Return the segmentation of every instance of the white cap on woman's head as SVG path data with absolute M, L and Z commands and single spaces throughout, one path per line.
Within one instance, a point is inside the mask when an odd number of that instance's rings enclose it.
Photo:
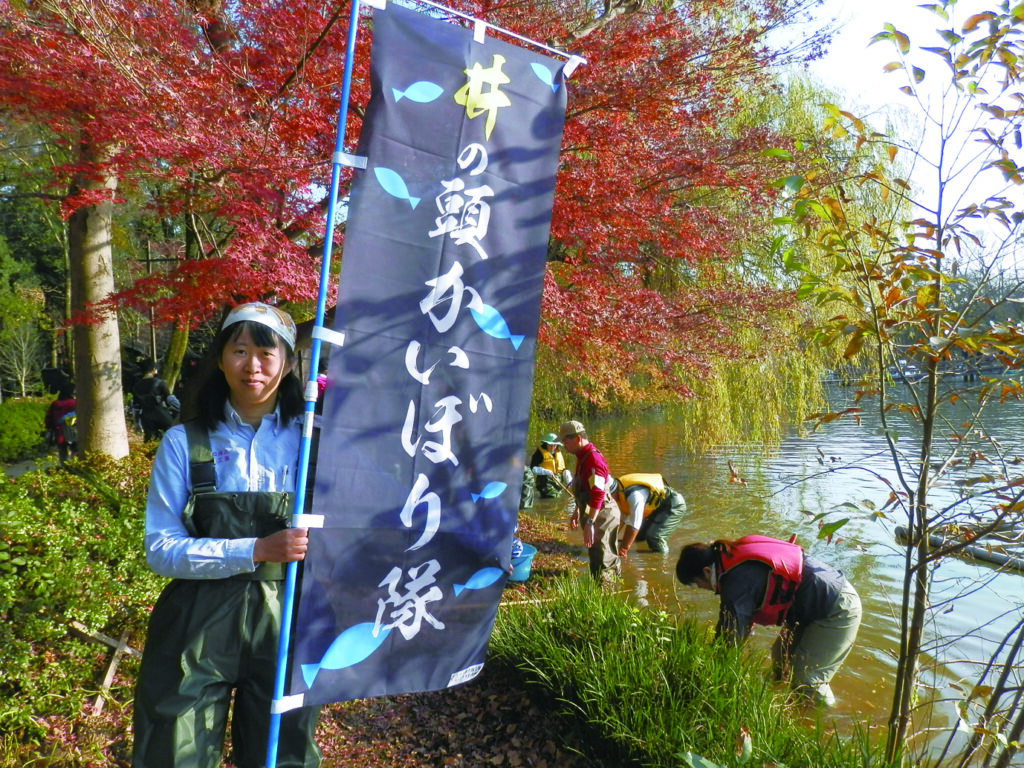
M 239 305 L 230 310 L 222 325 L 222 331 L 232 325 L 242 322 L 255 322 L 266 326 L 276 332 L 292 351 L 295 347 L 296 335 L 296 326 L 292 318 L 284 311 L 276 307 L 260 302 L 252 302 Z

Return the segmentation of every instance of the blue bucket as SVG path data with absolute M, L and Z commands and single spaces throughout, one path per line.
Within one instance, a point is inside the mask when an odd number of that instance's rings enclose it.
M 521 554 L 511 559 L 512 569 L 512 573 L 509 578 L 509 581 L 516 582 L 523 582 L 528 579 L 531 571 L 533 558 L 537 551 L 535 547 L 527 543 L 523 543 L 522 552 Z

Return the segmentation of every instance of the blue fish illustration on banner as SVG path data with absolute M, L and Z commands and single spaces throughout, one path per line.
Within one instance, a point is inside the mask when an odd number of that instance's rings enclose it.
M 509 329 L 508 324 L 497 309 L 482 302 L 472 289 L 467 288 L 467 292 L 472 292 L 473 298 L 469 305 L 470 311 L 474 320 L 481 330 L 497 339 L 508 339 L 517 351 L 525 337 L 520 334 L 512 334 Z
M 490 36 L 478 43 L 470 29 L 390 4 L 374 12 L 371 64 L 372 91 L 357 151 L 368 162 L 351 187 L 335 327 L 346 342 L 330 350 L 312 494 L 312 514 L 323 516 L 323 528 L 312 530 L 296 599 L 287 696 L 289 707 L 445 688 L 479 675 L 510 562 L 522 477 L 540 305 L 566 98 L 564 62 Z
M 428 103 L 438 98 L 444 93 L 444 89 L 440 85 L 426 81 L 421 80 L 414 83 L 403 90 L 396 88 L 392 89 L 393 96 L 395 101 L 399 101 L 403 98 L 407 98 L 420 103 Z
M 411 206 L 414 210 L 420 201 L 420 198 L 414 197 L 409 193 L 406 183 L 400 174 L 390 168 L 380 167 L 375 167 L 374 173 L 382 189 L 395 198 L 408 201 Z
M 509 486 L 503 482 L 490 482 L 478 493 L 471 494 L 474 501 L 482 498 L 487 499 L 491 499 L 496 498 L 502 494 Z

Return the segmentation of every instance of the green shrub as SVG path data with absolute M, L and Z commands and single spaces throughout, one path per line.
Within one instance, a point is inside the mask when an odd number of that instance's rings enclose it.
M 119 461 L 96 457 L 69 462 L 69 471 L 54 469 L 32 471 L 0 484 L 0 670 L 0 732 L 14 736 L 23 749 L 46 740 L 52 742 L 62 723 L 76 722 L 91 709 L 113 649 L 81 638 L 72 628 L 74 621 L 115 639 L 127 632 L 129 645 L 140 648 L 149 609 L 164 582 L 145 565 L 143 546 L 145 493 L 152 462 L 148 453 L 138 453 Z M 113 700 L 128 701 L 135 662 L 127 655 L 121 665 L 124 675 L 114 682 Z
M 45 443 L 44 426 L 44 417 L 49 404 L 49 400 L 34 398 L 22 398 L 0 402 L 0 462 L 11 462 L 35 456 Z

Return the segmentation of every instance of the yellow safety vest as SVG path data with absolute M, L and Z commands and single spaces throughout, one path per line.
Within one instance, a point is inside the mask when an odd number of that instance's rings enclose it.
M 630 514 L 629 506 L 626 498 L 628 489 L 633 486 L 641 485 L 647 488 L 650 492 L 644 508 L 643 514 L 645 518 L 660 506 L 666 496 L 666 486 L 663 475 L 656 473 L 631 473 L 617 477 L 618 485 L 613 495 L 621 513 L 625 515 Z
M 560 475 L 566 468 L 564 457 L 560 451 L 555 453 L 550 452 L 542 447 L 537 448 L 541 452 L 542 460 L 539 466 L 551 471 L 556 475 Z

